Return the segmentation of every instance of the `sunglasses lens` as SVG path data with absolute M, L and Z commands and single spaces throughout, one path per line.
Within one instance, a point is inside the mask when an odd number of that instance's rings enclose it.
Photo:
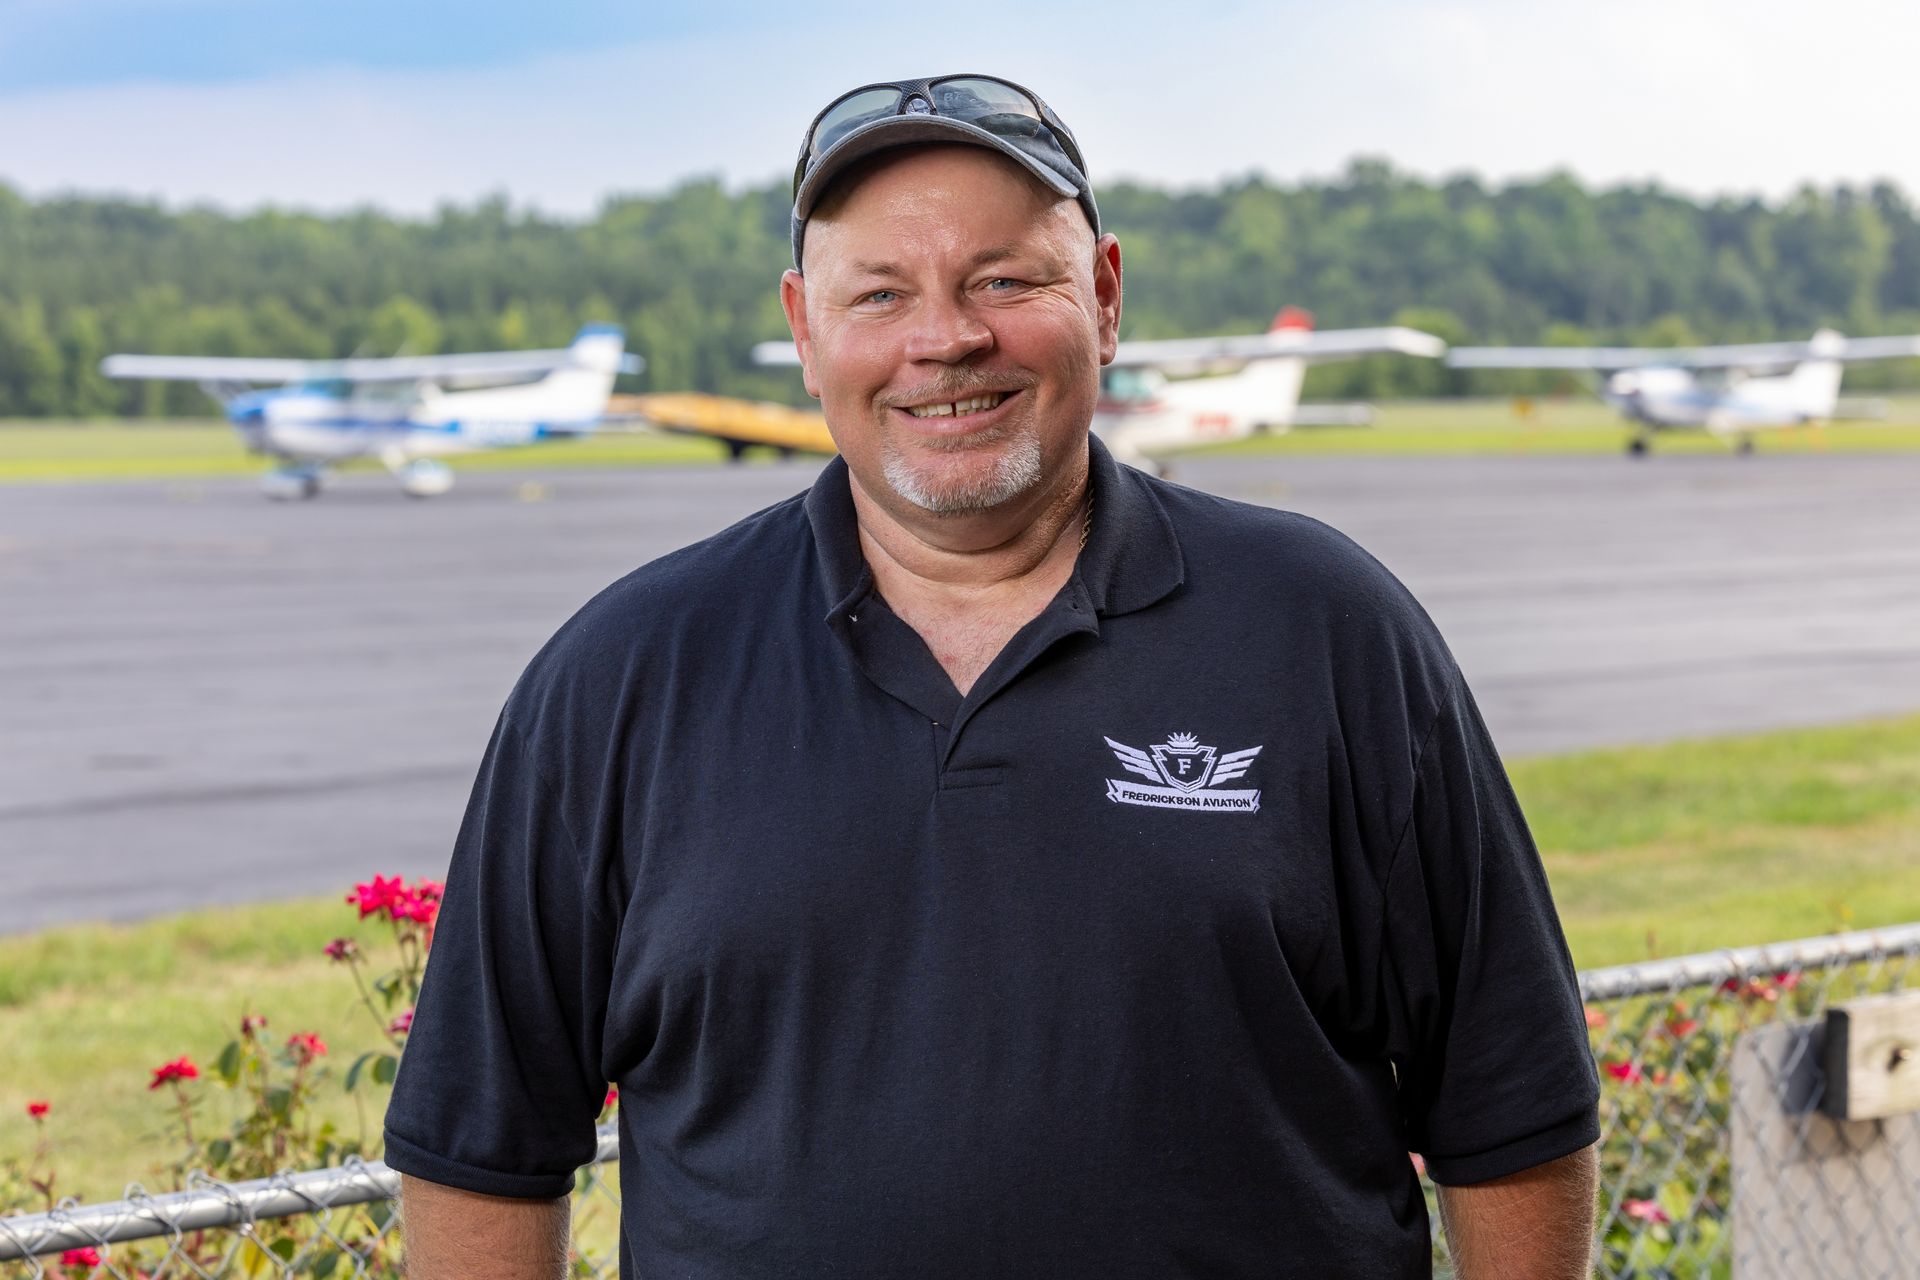
M 986 78 L 963 77 L 941 81 L 932 86 L 933 99 L 939 114 L 975 124 L 991 132 L 1007 136 L 1033 136 L 1045 125 L 1035 103 L 1028 95 L 1004 83 Z
M 900 102 L 901 92 L 894 88 L 876 88 L 855 93 L 836 104 L 825 113 L 814 128 L 810 149 L 810 159 L 816 159 L 848 132 L 871 121 L 894 113 Z

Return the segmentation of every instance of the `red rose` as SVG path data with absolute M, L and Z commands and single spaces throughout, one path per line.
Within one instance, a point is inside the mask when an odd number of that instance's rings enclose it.
M 101 1265 L 101 1256 L 96 1248 L 90 1246 L 64 1251 L 60 1257 L 60 1262 L 63 1267 L 81 1266 L 91 1269 Z
M 291 1035 L 286 1045 L 300 1065 L 306 1065 L 327 1054 L 327 1046 L 316 1032 L 301 1032 Z
M 45 1117 L 50 1112 L 50 1103 L 46 1101 L 29 1101 L 26 1108 L 29 1116 L 36 1121 Z
M 149 1090 L 155 1090 L 168 1083 L 177 1081 L 197 1079 L 199 1075 L 198 1069 L 186 1055 L 152 1070 L 153 1078 L 149 1086 Z

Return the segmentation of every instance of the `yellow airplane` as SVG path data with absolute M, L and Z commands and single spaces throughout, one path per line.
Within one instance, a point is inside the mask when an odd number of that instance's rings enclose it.
M 837 451 L 822 415 L 774 403 L 750 401 L 697 393 L 663 393 L 612 397 L 607 408 L 608 416 L 637 418 L 666 431 L 709 437 L 725 444 L 733 461 L 741 460 L 750 447 L 767 447 L 788 458 L 798 453 L 831 454 Z

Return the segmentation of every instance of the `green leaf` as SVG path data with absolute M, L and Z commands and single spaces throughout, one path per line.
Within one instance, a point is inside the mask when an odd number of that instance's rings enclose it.
M 290 1238 L 283 1238 L 276 1241 L 269 1247 L 271 1252 L 284 1262 L 291 1260 L 297 1249 L 296 1242 Z
M 222 1165 L 231 1157 L 232 1145 L 229 1139 L 217 1139 L 209 1143 L 207 1150 L 209 1162 L 216 1167 Z
M 361 1054 L 350 1067 L 345 1077 L 344 1084 L 344 1090 L 350 1092 L 354 1090 L 363 1068 L 368 1061 L 378 1056 L 378 1051 L 368 1051 Z
M 338 1264 L 341 1255 L 337 1252 L 329 1251 L 320 1254 L 311 1268 L 311 1275 L 320 1280 L 332 1275 Z
M 398 1059 L 395 1055 L 382 1053 L 376 1058 L 372 1071 L 373 1080 L 380 1084 L 392 1084 L 397 1074 Z
M 264 1100 L 269 1111 L 284 1120 L 290 1116 L 292 1100 L 292 1090 L 287 1086 L 274 1086 L 265 1091 Z
M 241 1046 L 238 1041 L 229 1041 L 222 1050 L 217 1061 L 216 1070 L 221 1079 L 228 1085 L 233 1085 L 239 1078 L 242 1056 Z

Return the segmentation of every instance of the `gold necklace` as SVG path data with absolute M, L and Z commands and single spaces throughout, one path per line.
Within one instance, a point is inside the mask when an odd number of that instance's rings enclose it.
M 1079 542 L 1079 549 L 1084 550 L 1089 539 L 1093 512 L 1093 497 L 1090 485 L 1089 487 Z

